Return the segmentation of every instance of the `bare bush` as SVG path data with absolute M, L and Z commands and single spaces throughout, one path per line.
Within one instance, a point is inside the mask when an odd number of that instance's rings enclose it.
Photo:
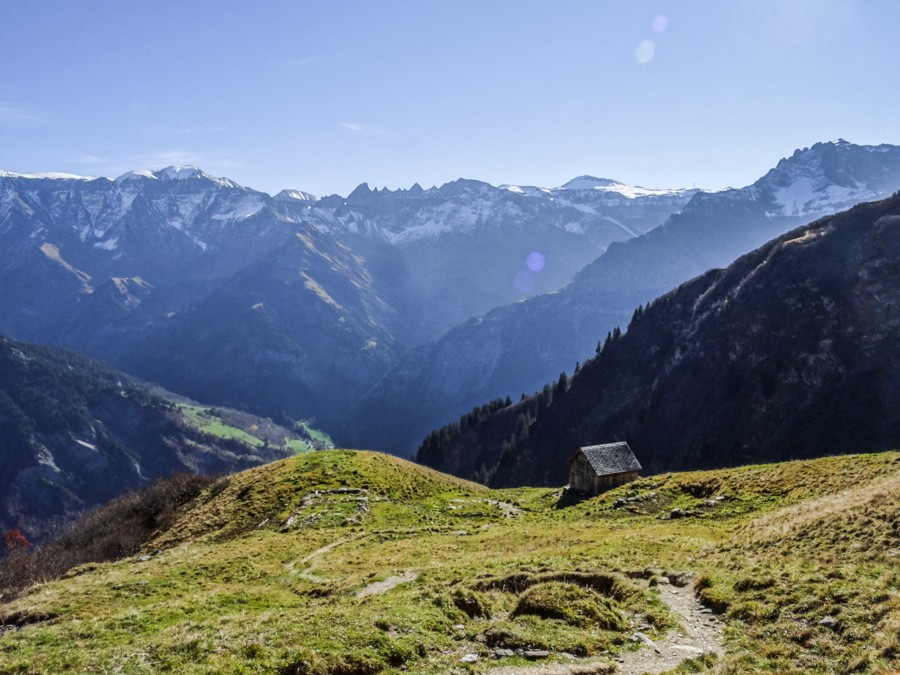
M 137 553 L 141 547 L 156 535 L 170 528 L 187 505 L 205 489 L 227 479 L 183 473 L 177 473 L 167 478 L 157 480 L 145 487 L 134 490 L 86 513 L 68 526 L 56 537 L 45 543 L 29 548 L 14 534 L 8 537 L 14 546 L 7 545 L 7 555 L 0 560 L 0 599 L 7 601 L 17 596 L 31 585 L 59 578 L 72 568 L 87 563 L 112 561 Z

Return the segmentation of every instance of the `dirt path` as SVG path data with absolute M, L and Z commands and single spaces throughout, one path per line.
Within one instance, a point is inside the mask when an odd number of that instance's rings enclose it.
M 299 561 L 302 564 L 307 564 L 316 558 L 347 542 L 352 540 L 354 538 L 342 538 L 319 548 L 308 555 Z
M 317 549 L 298 561 L 292 561 L 286 565 L 286 569 L 299 577 L 318 584 L 327 583 L 329 580 L 323 577 L 317 576 L 314 572 L 318 565 L 316 559 L 321 556 L 337 547 L 354 540 L 361 538 L 359 535 L 355 537 L 347 537 L 340 539 L 334 541 Z M 297 564 L 307 566 L 307 569 L 295 572 Z
M 357 598 L 363 598 L 372 595 L 379 595 L 403 583 L 408 583 L 414 581 L 418 578 L 418 574 L 412 571 L 408 571 L 403 574 L 398 576 L 391 576 L 381 581 L 371 583 L 360 590 L 356 595 Z
M 577 665 L 572 665 L 561 663 L 521 667 L 522 666 L 505 666 L 489 670 L 490 675 L 597 675 L 615 672 L 607 661 L 602 661 L 591 659 Z
M 723 643 L 723 624 L 718 618 L 700 604 L 690 588 L 679 588 L 667 584 L 659 586 L 661 598 L 677 616 L 682 628 L 669 633 L 664 640 L 656 642 L 654 647 L 646 641 L 638 651 L 623 652 L 616 660 L 616 673 L 620 675 L 639 675 L 643 673 L 661 673 L 677 667 L 683 660 L 697 657 L 704 653 L 713 652 L 720 656 L 724 653 Z
M 723 623 L 699 603 L 690 588 L 678 588 L 668 584 L 659 585 L 660 598 L 668 605 L 679 621 L 681 628 L 670 632 L 663 641 L 653 642 L 636 632 L 633 640 L 642 644 L 639 649 L 624 652 L 615 657 L 614 665 L 603 659 L 586 659 L 570 664 L 561 663 L 538 665 L 527 667 L 500 667 L 488 670 L 491 675 L 584 675 L 604 673 L 614 673 L 618 675 L 640 675 L 644 673 L 658 674 L 674 669 L 684 660 L 697 657 L 704 653 L 713 652 L 720 656 L 724 653 L 723 642 Z

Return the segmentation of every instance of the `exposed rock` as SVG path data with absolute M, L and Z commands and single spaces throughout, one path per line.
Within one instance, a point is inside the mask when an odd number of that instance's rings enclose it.
M 838 625 L 839 621 L 835 617 L 831 616 L 827 616 L 818 621 L 818 625 L 820 625 L 829 628 L 834 628 Z
M 694 510 L 676 508 L 671 510 L 669 514 L 669 519 L 678 519 L 688 517 L 693 517 L 702 515 L 702 513 L 698 511 Z
M 544 659 L 549 658 L 550 652 L 546 650 L 525 650 L 522 655 L 526 658 L 532 660 Z
M 636 632 L 632 637 L 632 641 L 635 642 L 643 643 L 653 648 L 656 653 L 661 653 L 661 651 L 656 643 L 645 634 L 641 632 Z

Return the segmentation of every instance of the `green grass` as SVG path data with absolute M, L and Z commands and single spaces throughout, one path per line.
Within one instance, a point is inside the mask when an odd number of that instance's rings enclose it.
M 332 447 L 331 440 L 326 434 L 304 424 L 295 435 L 287 435 L 283 429 L 279 429 L 277 434 L 269 434 L 275 428 L 270 420 L 263 420 L 244 413 L 229 410 L 229 419 L 226 420 L 220 409 L 184 404 L 178 406 L 185 422 L 203 432 L 218 438 L 236 440 L 252 447 L 259 448 L 269 443 L 274 447 L 280 447 L 297 454 L 311 451 L 319 447 Z
M 318 447 L 333 448 L 334 444 L 330 436 L 323 431 L 312 427 L 308 422 L 302 421 L 294 424 L 294 430 L 319 445 Z
M 629 638 L 640 625 L 654 639 L 677 623 L 647 578 L 694 571 L 699 597 L 726 620 L 726 655 L 719 660 L 699 659 L 684 664 L 680 672 L 883 672 L 900 665 L 900 567 L 898 561 L 900 454 L 892 453 L 649 477 L 594 499 L 568 504 L 559 489 L 490 490 L 383 454 L 329 450 L 307 454 L 236 474 L 226 486 L 201 496 L 173 527 L 133 559 L 72 570 L 67 578 L 32 588 L 24 597 L 0 607 L 0 615 L 23 626 L 0 637 L 0 673 L 87 671 L 98 672 L 467 673 L 526 664 L 520 656 L 493 660 L 493 648 L 549 649 L 551 662 L 565 660 L 562 652 L 604 660 L 632 646 Z M 401 582 L 379 595 L 361 591 L 393 577 Z M 673 507 L 697 512 L 693 517 L 669 519 Z M 475 665 L 459 661 L 468 652 L 481 656 Z M 825 615 L 836 618 L 834 627 L 818 624 Z

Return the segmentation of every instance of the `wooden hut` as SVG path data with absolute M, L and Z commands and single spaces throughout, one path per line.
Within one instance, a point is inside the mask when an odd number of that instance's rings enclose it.
M 590 494 L 596 494 L 634 480 L 638 477 L 642 468 L 626 441 L 608 444 L 580 447 L 569 459 L 569 487 L 575 491 Z

